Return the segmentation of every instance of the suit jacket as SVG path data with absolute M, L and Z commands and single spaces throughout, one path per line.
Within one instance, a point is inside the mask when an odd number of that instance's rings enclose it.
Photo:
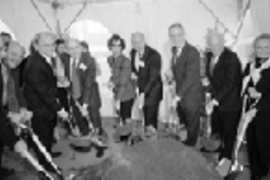
M 115 98 L 120 100 L 121 101 L 126 101 L 132 99 L 134 99 L 136 94 L 135 93 L 135 89 L 134 84 L 131 79 L 131 63 L 129 59 L 123 55 L 121 55 L 116 59 L 115 60 L 113 56 L 110 56 L 108 59 L 108 63 L 111 69 L 112 73 L 112 75 L 110 79 L 113 83 L 115 85 L 114 90 L 113 90 L 115 94 Z
M 57 80 L 54 74 L 53 68 L 47 62 L 45 58 L 37 51 L 31 58 L 29 58 L 26 66 L 23 73 L 23 78 L 24 84 L 23 86 L 24 94 L 29 110 L 33 111 L 35 117 L 41 117 L 50 120 L 54 119 L 57 111 L 61 110 L 62 106 L 59 102 L 57 98 Z
M 3 107 L 2 103 L 3 93 L 3 81 L 1 63 L 0 65 L 0 141 L 5 144 L 11 147 L 13 147 L 18 138 L 15 134 L 10 122 L 10 121 L 7 117 L 8 111 L 9 111 L 7 107 Z M 25 107 L 25 102 L 20 86 L 20 73 L 19 69 L 14 69 L 16 70 L 11 70 L 11 74 L 10 74 L 13 79 L 15 87 L 15 91 L 18 102 L 20 107 Z
M 218 101 L 219 105 L 219 111 L 237 111 L 241 110 L 241 106 L 242 102 L 241 98 L 242 82 L 242 75 L 241 64 L 239 59 L 236 54 L 227 48 L 226 47 L 219 57 L 217 62 L 214 67 L 212 75 L 210 71 L 210 66 L 212 55 L 209 55 L 206 66 L 207 70 L 206 69 L 206 74 L 210 82 L 210 91 L 213 98 Z
M 261 76 L 259 80 L 254 86 L 257 91 L 262 95 L 259 101 L 256 106 L 258 112 L 270 113 L 270 93 L 270 67 L 261 71 Z M 250 74 L 250 70 L 249 72 L 250 67 L 250 63 L 248 63 L 244 75 L 246 76 Z
M 136 50 L 133 49 L 131 52 L 132 72 L 136 74 L 138 77 L 137 84 L 140 93 L 144 93 L 145 95 L 145 104 L 148 105 L 154 105 L 159 103 L 162 99 L 163 90 L 161 78 L 161 57 L 159 53 L 157 51 L 146 45 L 144 51 L 143 57 L 140 59 L 144 62 L 144 67 L 140 67 L 138 71 L 135 66 Z
M 89 107 L 94 108 L 96 109 L 101 107 L 101 102 L 98 84 L 96 81 L 96 70 L 95 59 L 88 54 L 86 53 L 82 53 L 77 67 L 77 72 L 80 80 L 81 90 L 81 96 L 79 99 L 80 103 L 89 105 Z M 70 63 L 70 58 L 63 64 L 65 65 L 65 69 L 66 77 L 70 80 L 71 80 L 70 71 L 71 70 Z
M 200 108 L 202 104 L 202 100 L 203 94 L 200 76 L 200 57 L 199 53 L 196 48 L 187 43 L 186 42 L 182 49 L 180 54 L 177 58 L 175 63 L 172 64 L 172 70 L 173 74 L 176 84 L 176 91 L 177 95 L 181 97 L 181 99 L 180 104 L 182 108 L 187 110 L 188 111 L 198 111 Z

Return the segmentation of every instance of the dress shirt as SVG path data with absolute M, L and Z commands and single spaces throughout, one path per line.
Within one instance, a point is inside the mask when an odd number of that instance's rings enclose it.
M 140 67 L 144 67 L 144 63 L 141 58 L 143 57 L 144 51 L 142 52 L 136 51 L 135 60 L 135 66 L 138 72 Z

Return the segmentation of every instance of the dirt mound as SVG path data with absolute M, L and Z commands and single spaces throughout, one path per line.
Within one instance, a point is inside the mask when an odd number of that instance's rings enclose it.
M 78 180 L 133 180 L 185 180 L 217 180 L 221 179 L 201 154 L 192 149 L 185 146 L 178 141 L 167 139 L 161 139 L 153 141 L 144 141 L 133 146 L 124 148 L 121 152 L 116 153 L 97 166 L 90 166 L 80 170 L 75 174 L 79 174 L 73 179 Z

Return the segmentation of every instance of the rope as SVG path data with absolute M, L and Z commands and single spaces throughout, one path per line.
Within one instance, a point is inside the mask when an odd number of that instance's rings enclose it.
M 238 26 L 236 32 L 237 33 L 234 33 L 228 28 L 226 26 L 219 18 L 210 7 L 208 7 L 206 3 L 202 0 L 198 0 L 201 5 L 211 14 L 216 21 L 216 23 L 217 23 L 222 26 L 225 31 L 225 33 L 229 33 L 234 39 L 234 41 L 231 46 L 235 45 L 238 41 L 238 38 L 240 34 L 244 24 L 244 20 L 247 13 L 248 8 L 249 10 L 250 4 L 250 0 L 245 10 L 244 16 L 243 14 L 241 17 L 241 19 L 239 23 L 238 22 Z
M 31 2 L 35 9 L 38 13 L 39 16 L 43 21 L 50 32 L 53 32 L 52 28 L 51 28 L 46 19 L 41 12 L 39 8 L 35 2 L 33 1 L 35 0 L 31 0 Z
M 73 23 L 76 22 L 77 19 L 82 13 L 86 8 L 88 4 L 87 1 L 88 0 L 85 0 L 83 6 L 78 12 L 73 19 L 69 24 L 67 27 L 64 32 L 66 33 L 70 28 Z

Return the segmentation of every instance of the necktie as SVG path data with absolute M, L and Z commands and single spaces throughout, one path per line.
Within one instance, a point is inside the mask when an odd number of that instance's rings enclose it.
M 210 72 L 212 76 L 213 74 L 215 65 L 215 61 L 216 57 L 213 56 L 210 63 Z
M 73 98 L 77 99 L 80 98 L 81 94 L 81 86 L 79 76 L 77 71 L 76 62 L 74 59 L 72 66 L 72 90 Z
M 8 105 L 8 107 L 9 111 L 14 112 L 19 112 L 19 105 L 18 100 L 16 96 L 15 82 L 14 81 L 11 75 L 11 71 L 7 69 L 5 75 L 6 80 L 4 84 L 4 91 L 7 91 L 5 92 L 4 93 L 3 100 L 4 105 Z
M 255 61 L 255 68 L 257 69 L 261 67 L 262 65 L 268 58 L 256 58 Z
M 2 102 L 1 102 L 3 106 L 7 105 L 8 100 L 6 99 L 8 99 L 7 96 L 8 88 L 7 90 L 8 75 L 7 69 L 3 66 L 1 66 L 2 74 L 3 87 Z
M 172 46 L 172 56 L 173 54 L 172 59 L 172 65 L 176 64 L 178 53 L 178 49 L 175 45 L 173 48 Z

